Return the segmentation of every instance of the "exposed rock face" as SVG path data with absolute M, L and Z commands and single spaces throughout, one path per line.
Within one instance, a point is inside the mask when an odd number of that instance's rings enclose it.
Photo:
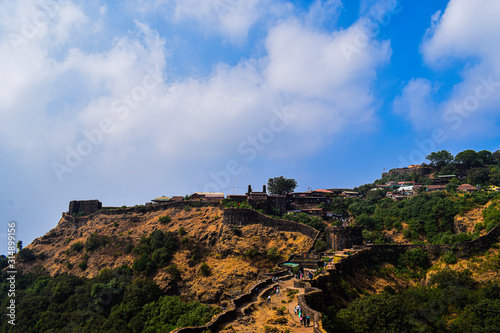
M 195 297 L 204 302 L 216 302 L 226 299 L 239 292 L 243 292 L 250 284 L 257 280 L 260 273 L 269 269 L 274 264 L 266 258 L 266 254 L 274 246 L 282 258 L 287 258 L 293 252 L 305 252 L 312 246 L 312 239 L 297 232 L 284 232 L 258 224 L 248 225 L 237 228 L 222 223 L 223 211 L 217 207 L 187 208 L 168 208 L 140 213 L 133 210 L 113 211 L 101 211 L 85 217 L 74 217 L 64 213 L 57 226 L 44 236 L 36 239 L 26 247 L 33 250 L 35 254 L 46 258 L 27 263 L 20 263 L 18 267 L 23 272 L 44 270 L 51 275 L 68 273 L 80 276 L 95 277 L 104 268 L 116 268 L 126 264 L 131 267 L 137 256 L 132 250 L 142 237 L 146 237 L 156 230 L 166 231 L 178 233 L 181 226 L 186 234 L 178 237 L 185 238 L 191 244 L 197 244 L 203 251 L 203 259 L 193 262 L 190 253 L 184 246 L 176 252 L 172 261 L 181 272 L 180 279 L 176 279 L 163 268 L 156 271 L 152 277 L 165 291 L 174 294 L 178 293 Z M 92 233 L 109 238 L 108 244 L 88 252 L 83 246 Z M 212 274 L 205 277 L 200 274 L 200 265 L 204 262 L 210 267 Z M 170 216 L 170 221 L 163 224 L 158 220 L 162 216 Z M 83 269 L 78 266 L 83 262 L 87 262 L 87 268 Z
M 487 208 L 493 202 L 489 201 L 486 205 L 469 211 L 462 216 L 456 215 L 454 219 L 454 233 L 469 232 L 473 232 L 476 224 L 483 222 L 483 218 L 482 214 L 483 210 Z

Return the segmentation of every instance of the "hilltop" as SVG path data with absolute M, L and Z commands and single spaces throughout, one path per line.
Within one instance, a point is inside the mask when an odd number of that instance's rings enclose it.
M 171 274 L 164 269 L 159 269 L 148 275 L 152 279 L 164 290 L 172 294 L 190 295 L 204 302 L 215 303 L 229 298 L 232 292 L 243 292 L 251 282 L 255 281 L 261 273 L 266 272 L 274 266 L 274 261 L 264 258 L 254 260 L 244 253 L 250 249 L 261 254 L 266 254 L 273 248 L 276 252 L 276 257 L 283 260 L 293 253 L 307 252 L 313 244 L 313 240 L 298 232 L 282 232 L 258 224 L 236 228 L 223 224 L 223 210 L 218 207 L 179 207 L 169 208 L 168 204 L 154 211 L 138 212 L 133 208 L 110 211 L 100 211 L 86 217 L 74 217 L 64 213 L 57 226 L 47 234 L 33 241 L 26 249 L 31 250 L 37 258 L 32 261 L 21 263 L 19 267 L 24 272 L 46 272 L 52 276 L 67 273 L 88 278 L 96 277 L 103 269 L 114 269 L 125 265 L 131 267 L 140 256 L 133 251 L 141 241 L 155 231 L 170 232 L 178 236 L 181 245 L 173 255 L 170 265 L 175 265 L 180 275 Z M 199 273 L 202 263 L 206 263 L 214 273 L 209 276 L 203 276 Z M 91 246 L 93 239 L 104 244 Z

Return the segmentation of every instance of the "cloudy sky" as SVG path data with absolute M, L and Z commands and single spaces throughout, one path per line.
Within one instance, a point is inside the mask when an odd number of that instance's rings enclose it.
M 1 253 L 6 252 L 5 241 L 8 221 L 17 221 L 17 237 L 27 244 L 55 226 L 71 200 L 98 199 L 106 206 L 141 205 L 160 195 L 183 195 L 198 191 L 220 191 L 227 194 L 244 193 L 248 184 L 258 189 L 274 175 L 297 179 L 299 190 L 339 187 L 351 187 L 374 181 L 386 169 L 424 162 L 428 152 L 446 149 L 455 154 L 466 149 L 496 151 L 500 146 L 500 22 L 496 17 L 500 10 L 499 0 L 435 0 L 431 1 L 391 0 L 322 0 L 310 1 L 264 0 L 149 0 L 104 1 L 0 0 L 0 181 Z

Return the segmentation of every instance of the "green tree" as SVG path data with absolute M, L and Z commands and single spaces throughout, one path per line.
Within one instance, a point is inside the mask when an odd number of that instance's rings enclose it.
M 134 270 L 146 274 L 144 275 L 148 275 L 154 271 L 156 267 L 155 266 L 154 262 L 145 254 L 144 253 L 141 257 L 134 260 L 133 266 Z
M 485 185 L 489 183 L 490 177 L 490 172 L 489 168 L 485 167 L 477 167 L 479 168 L 474 168 L 470 169 L 467 173 L 467 180 L 470 184 L 475 185 Z
M 500 184 L 500 167 L 498 166 L 492 166 L 490 172 L 490 177 L 489 182 L 492 184 L 499 186 Z
M 24 248 L 18 252 L 18 258 L 25 262 L 30 262 L 36 260 L 36 256 L 32 249 Z
M 492 152 L 492 157 L 494 158 L 496 163 L 500 165 L 500 150 L 495 151 L 493 154 Z
M 347 332 L 399 332 L 407 332 L 411 331 L 411 326 L 409 325 L 404 308 L 404 303 L 400 296 L 396 295 L 391 295 L 386 293 L 356 299 L 348 308 L 338 311 L 337 320 L 341 322 L 341 326 L 348 328 Z
M 469 149 L 470 150 L 466 150 L 459 153 L 455 156 L 455 161 L 460 165 L 466 169 L 468 169 L 472 167 L 478 166 L 482 163 L 481 162 L 477 153 L 473 150 Z
M 431 165 L 435 167 L 442 167 L 452 162 L 454 159 L 453 155 L 448 151 L 446 150 L 442 150 L 437 152 L 433 152 L 426 156 L 427 160 L 431 161 Z
M 297 182 L 293 179 L 288 179 L 282 176 L 278 176 L 280 177 L 269 178 L 268 183 L 268 190 L 270 194 L 281 195 L 285 195 L 289 193 L 292 193 L 297 186 Z
M 457 168 L 457 164 L 455 163 L 450 163 L 450 164 L 443 166 L 440 170 L 439 174 L 442 175 L 455 175 L 459 173 L 459 171 Z
M 495 158 L 491 152 L 486 150 L 482 150 L 477 153 L 478 158 L 481 164 L 486 165 L 496 164 L 495 163 Z
M 168 249 L 164 248 L 160 248 L 156 250 L 155 250 L 152 255 L 152 260 L 158 268 L 159 267 L 166 267 L 169 263 L 172 258 L 172 254 Z
M 23 243 L 20 239 L 17 243 L 16 247 L 18 248 L 16 249 L 22 250 L 23 248 Z
M 314 245 L 315 250 L 319 252 L 323 252 L 327 250 L 328 249 L 328 245 L 325 241 L 321 240 L 317 240 L 315 244 Z

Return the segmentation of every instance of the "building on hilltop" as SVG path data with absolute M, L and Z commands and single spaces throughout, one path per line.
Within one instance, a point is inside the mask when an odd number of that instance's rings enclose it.
M 196 192 L 191 195 L 191 199 L 193 200 L 212 201 L 219 201 L 224 199 L 224 193 L 220 192 Z
M 361 194 L 355 191 L 345 191 L 340 195 L 346 197 L 353 198 L 361 196 Z
M 304 192 L 298 192 L 292 193 L 290 194 L 291 200 L 295 205 L 318 205 L 323 202 L 326 202 L 327 200 L 325 195 L 319 192 L 314 193 L 313 191 L 308 191 Z
M 280 215 L 286 213 L 287 209 L 287 196 L 281 195 L 269 195 L 266 189 L 266 185 L 263 185 L 262 192 L 253 192 L 251 185 L 248 185 L 248 192 L 244 195 L 228 195 L 227 198 L 235 202 L 241 203 L 246 202 L 255 209 L 264 211 L 267 213 L 273 214 L 276 213 Z
M 162 197 L 158 197 L 152 200 L 150 200 L 154 203 L 158 204 L 170 202 L 172 199 L 172 198 L 165 196 L 160 196 Z
M 469 184 L 463 184 L 459 186 L 458 186 L 456 190 L 459 191 L 463 191 L 469 193 L 471 193 L 478 190 L 477 188 Z

